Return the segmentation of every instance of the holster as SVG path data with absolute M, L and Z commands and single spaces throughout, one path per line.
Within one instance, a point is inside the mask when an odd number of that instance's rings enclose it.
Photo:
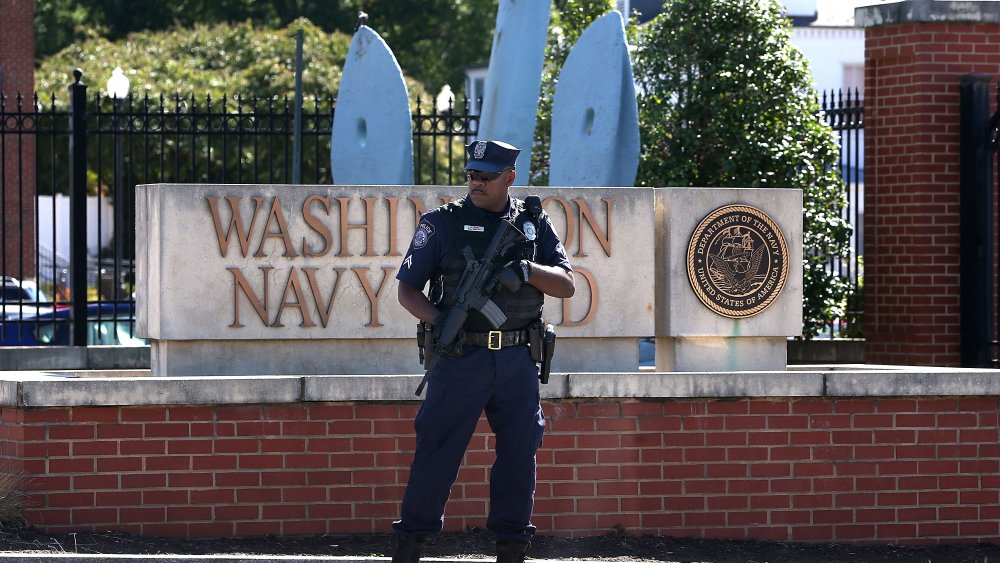
M 539 364 L 543 359 L 544 355 L 543 351 L 544 341 L 543 335 L 544 331 L 544 322 L 540 320 L 528 326 L 529 347 L 531 360 Z
M 425 373 L 416 390 L 415 395 L 420 396 L 424 387 L 427 382 L 430 368 L 435 361 L 436 357 L 434 333 L 433 326 L 420 320 L 417 325 L 417 340 L 419 355 L 419 359 L 425 369 Z
M 528 327 L 529 337 L 529 347 L 532 361 L 540 364 L 539 377 L 541 384 L 548 384 L 552 356 L 554 352 L 556 334 L 553 325 L 544 323 L 544 321 L 540 320 Z
M 426 337 L 426 327 L 424 321 L 418 321 L 417 325 L 416 336 L 418 351 L 418 357 L 421 364 L 425 363 L 425 356 L 426 350 L 424 341 Z
M 425 370 L 429 369 L 434 360 L 435 346 L 434 331 L 432 326 L 420 320 L 417 326 L 417 339 L 419 354 L 419 360 L 423 365 Z
M 546 324 L 543 339 L 543 351 L 544 355 L 541 363 L 539 375 L 540 381 L 544 384 L 548 383 L 551 366 L 551 361 L 553 357 L 555 348 L 556 334 L 553 324 Z

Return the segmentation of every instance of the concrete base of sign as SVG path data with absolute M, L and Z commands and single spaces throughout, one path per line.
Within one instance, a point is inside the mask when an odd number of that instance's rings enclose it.
M 750 337 L 734 338 L 712 337 L 657 337 L 656 342 L 656 370 L 675 372 L 780 371 L 786 369 L 787 357 L 787 339 L 783 337 Z
M 215 376 L 410 373 L 421 371 L 414 339 L 332 339 L 264 341 L 252 340 L 151 340 L 150 345 L 150 365 L 152 374 L 175 376 Z
M 175 376 L 228 376 L 340 374 L 363 375 L 384 373 L 401 374 L 422 373 L 415 338 L 407 339 L 347 339 L 260 341 L 218 340 L 177 341 L 154 340 L 150 344 L 150 365 L 152 374 Z M 638 347 L 636 338 L 577 338 L 558 340 L 552 372 L 635 372 L 638 368 Z M 602 350 L 599 358 L 588 351 L 596 347 Z
M 552 372 L 634 372 L 638 370 L 638 338 L 625 338 L 605 337 L 603 338 L 557 338 L 555 354 L 553 361 Z M 594 350 L 601 350 L 599 355 L 593 353 Z

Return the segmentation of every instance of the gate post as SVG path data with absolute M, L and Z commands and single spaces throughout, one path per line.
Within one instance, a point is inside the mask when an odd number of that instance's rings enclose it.
M 990 76 L 982 73 L 971 73 L 960 76 L 960 359 L 962 367 L 990 367 L 992 358 L 991 344 L 993 337 L 993 228 L 992 223 L 993 201 L 992 147 L 989 129 L 990 119 Z
M 74 69 L 73 74 L 75 81 L 69 86 L 70 98 L 69 142 L 70 164 L 69 182 L 70 187 L 70 286 L 72 327 L 71 342 L 72 346 L 86 346 L 87 342 L 87 209 L 86 173 L 87 167 L 86 84 L 81 81 L 83 73 L 80 69 Z
M 1000 50 L 996 49 L 996 39 L 1000 34 L 1000 2 L 906 0 L 856 8 L 855 24 L 865 29 L 865 144 L 866 180 L 864 200 L 865 314 L 865 361 L 874 364 L 949 366 L 966 365 L 963 336 L 970 331 L 962 325 L 969 319 L 963 310 L 966 259 L 961 251 L 966 204 L 960 190 L 965 175 L 960 135 L 960 77 L 974 72 L 1000 76 Z M 988 212 L 989 206 L 978 204 L 976 212 Z M 984 341 L 988 339 L 982 332 L 976 338 Z M 987 312 L 984 305 L 975 314 Z

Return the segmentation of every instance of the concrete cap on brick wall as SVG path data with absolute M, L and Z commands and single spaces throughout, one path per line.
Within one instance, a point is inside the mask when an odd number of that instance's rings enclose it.
M 594 398 L 632 398 L 641 400 L 663 398 L 826 397 L 861 396 L 1000 396 L 1000 379 L 996 370 L 902 366 L 845 365 L 841 366 L 804 366 L 800 369 L 775 372 L 714 372 L 553 373 L 549 384 L 540 387 L 543 400 Z M 304 402 L 406 402 L 423 400 L 413 394 L 421 378 L 419 374 L 389 375 L 245 376 L 160 378 L 117 372 L 82 376 L 72 372 L 25 372 L 0 373 L 0 406 L 21 407 L 77 407 L 81 406 L 235 404 L 286 404 Z
M 1000 23 L 1000 2 L 923 0 L 905 0 L 907 1 L 860 7 L 855 9 L 855 25 L 863 28 L 906 23 L 939 23 L 956 22 L 979 23 Z

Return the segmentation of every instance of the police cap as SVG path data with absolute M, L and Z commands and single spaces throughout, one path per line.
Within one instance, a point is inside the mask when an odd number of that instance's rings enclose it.
M 466 146 L 468 160 L 464 170 L 473 170 L 483 172 L 498 172 L 506 168 L 514 168 L 516 159 L 521 150 L 511 145 L 500 141 L 486 140 L 488 141 L 474 141 Z

